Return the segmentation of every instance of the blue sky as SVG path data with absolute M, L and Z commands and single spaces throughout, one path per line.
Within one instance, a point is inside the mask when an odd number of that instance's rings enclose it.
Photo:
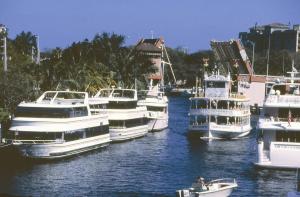
M 276 22 L 296 24 L 300 24 L 300 0 L 250 0 L 246 1 L 238 0 L 153 0 L 149 1 L 141 0 L 34 0 L 1 0 L 0 5 L 0 23 L 5 24 L 9 29 L 9 37 L 14 37 L 22 31 L 30 31 L 35 34 L 39 35 L 41 48 L 65 47 L 69 45 L 74 41 L 79 41 L 85 38 L 92 39 L 96 33 L 109 32 L 114 32 L 126 36 L 127 44 L 135 44 L 141 37 L 150 38 L 152 30 L 155 37 L 163 36 L 167 45 L 171 47 L 187 47 L 189 52 L 210 48 L 209 41 L 213 39 L 220 40 L 227 40 L 233 38 L 237 38 L 240 31 L 246 31 L 257 22 L 260 25 Z

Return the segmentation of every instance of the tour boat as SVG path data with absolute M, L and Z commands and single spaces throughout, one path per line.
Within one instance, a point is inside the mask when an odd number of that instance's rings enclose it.
M 111 88 L 113 89 L 102 89 L 93 97 L 98 98 L 103 100 L 108 101 L 108 110 L 107 108 L 109 119 L 109 125 L 110 137 L 113 142 L 128 140 L 144 136 L 148 133 L 148 128 L 146 116 L 147 110 L 145 106 L 138 106 L 137 103 L 138 102 L 137 91 L 133 89 Z
M 189 129 L 189 134 L 198 136 L 202 139 L 231 139 L 240 138 L 248 135 L 251 129 L 250 122 L 250 110 L 249 99 L 241 93 L 235 92 L 232 89 L 230 74 L 226 77 L 222 75 L 220 75 L 218 71 L 210 76 L 204 75 L 204 92 L 197 92 L 194 97 L 190 98 L 191 102 L 190 110 L 189 114 L 190 118 Z
M 167 128 L 168 126 L 168 99 L 164 94 L 164 92 L 160 91 L 158 85 L 156 85 L 148 91 L 145 99 L 138 101 L 138 106 L 146 106 L 147 110 L 148 128 L 149 131 L 152 132 L 156 131 L 160 131 Z
M 257 148 L 258 154 L 258 158 L 255 164 L 260 167 L 267 168 L 300 168 L 300 156 L 299 158 L 300 150 L 300 78 L 295 76 L 298 72 L 293 71 L 287 73 L 291 74 L 291 77 L 286 77 L 279 81 L 279 79 L 272 83 L 264 101 L 262 114 L 259 118 L 257 126 L 258 134 L 258 142 Z
M 191 187 L 186 189 L 178 190 L 176 192 L 176 197 L 198 197 L 202 196 L 211 197 L 220 197 L 220 196 L 224 197 L 228 196 L 232 193 L 233 189 L 238 187 L 238 185 L 235 179 L 228 179 L 230 178 L 213 180 L 212 181 L 205 183 L 203 178 L 199 177 L 197 181 L 191 185 L 193 186 Z
M 14 137 L 12 140 L 13 145 L 18 149 L 23 156 L 31 158 L 46 159 L 60 158 L 76 154 L 90 150 L 106 146 L 110 143 L 110 139 L 108 127 L 108 115 L 106 109 L 107 102 L 97 99 L 89 99 L 87 92 L 59 91 L 47 91 L 40 96 L 36 101 L 27 103 L 23 102 L 18 105 L 9 131 Z

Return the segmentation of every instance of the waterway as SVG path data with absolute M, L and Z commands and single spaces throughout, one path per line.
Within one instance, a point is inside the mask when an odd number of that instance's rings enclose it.
M 164 196 L 174 196 L 177 189 L 189 187 L 196 177 L 200 175 L 208 179 L 227 178 L 236 178 L 239 186 L 232 194 L 232 196 L 286 196 L 287 192 L 295 189 L 295 171 L 258 170 L 252 164 L 256 158 L 256 147 L 255 130 L 247 138 L 239 140 L 203 142 L 197 139 L 187 139 L 189 101 L 187 98 L 169 97 L 169 128 L 163 131 L 155 133 L 149 133 L 146 137 L 122 143 L 113 144 L 102 150 L 97 150 L 70 158 L 51 162 L 30 162 L 12 155 L 2 154 L 0 161 L 0 194 L 7 194 L 21 196 L 110 196 L 115 197 Z

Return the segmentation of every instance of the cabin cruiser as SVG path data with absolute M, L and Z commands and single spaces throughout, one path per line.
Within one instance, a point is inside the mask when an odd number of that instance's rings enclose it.
M 292 72 L 288 72 L 292 77 L 286 77 L 282 80 L 277 80 L 270 85 L 270 89 L 264 101 L 262 114 L 259 118 L 257 126 L 258 134 L 258 140 L 257 144 L 258 158 L 255 165 L 265 168 L 300 168 L 300 110 L 300 78 L 294 76 L 298 73 L 294 71 Z
M 233 189 L 238 187 L 237 183 L 235 179 L 228 179 L 230 178 L 213 180 L 211 181 L 206 183 L 204 182 L 204 178 L 200 177 L 198 177 L 196 181 L 192 185 L 191 187 L 187 189 L 177 190 L 176 193 L 176 197 L 197 197 L 202 196 L 213 197 L 217 197 L 221 196 L 224 197 L 228 196 L 232 193 Z
M 14 136 L 11 143 L 19 150 L 22 155 L 29 158 L 46 159 L 60 158 L 76 154 L 90 150 L 106 146 L 110 143 L 110 139 L 108 125 L 108 115 L 106 109 L 107 102 L 97 99 L 89 99 L 87 92 L 59 91 L 47 91 L 40 96 L 36 101 L 27 103 L 23 102 L 18 105 L 12 121 L 12 125 L 9 129 L 9 133 Z
M 107 108 L 109 119 L 109 125 L 110 137 L 113 142 L 128 140 L 144 136 L 148 133 L 148 128 L 146 116 L 147 112 L 147 108 L 144 106 L 138 106 L 137 104 L 138 100 L 137 95 L 137 90 L 133 89 L 111 88 L 113 89 L 101 89 L 93 98 L 99 98 L 103 100 L 108 101 L 108 110 Z
M 234 92 L 232 89 L 230 74 L 227 77 L 219 74 L 219 71 L 209 76 L 205 73 L 204 80 L 204 92 L 197 92 L 194 97 L 190 98 L 191 102 L 189 115 L 190 117 L 189 130 L 189 134 L 198 136 L 202 139 L 231 139 L 240 138 L 248 135 L 251 129 L 250 122 L 250 110 L 249 99 L 241 93 Z
M 160 86 L 156 85 L 148 91 L 146 96 L 143 100 L 139 100 L 138 102 L 138 106 L 146 106 L 147 110 L 148 128 L 148 130 L 153 132 L 156 131 L 160 131 L 167 128 L 168 126 L 168 99 L 164 94 L 164 92 L 160 91 L 159 92 L 159 87 Z

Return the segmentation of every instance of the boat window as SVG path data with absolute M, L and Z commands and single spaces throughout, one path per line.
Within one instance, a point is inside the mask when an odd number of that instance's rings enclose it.
M 197 108 L 200 109 L 206 109 L 207 108 L 207 104 L 206 100 L 198 100 L 197 104 Z
M 130 98 L 134 98 L 135 92 L 136 91 L 130 90 L 124 90 L 120 89 L 119 91 L 119 89 L 115 89 L 113 93 L 113 96 L 116 97 L 121 97 Z
M 122 120 L 109 120 L 109 126 L 112 128 L 123 128 L 124 126 L 124 121 Z
M 64 133 L 64 140 L 68 142 L 68 141 L 72 141 L 82 139 L 83 137 L 84 131 L 86 130 L 82 129 L 80 130 L 68 131 Z
M 217 108 L 220 109 L 228 109 L 229 105 L 229 101 L 225 100 L 219 100 L 217 104 Z
M 105 113 L 106 113 L 106 104 L 93 104 L 95 105 L 90 105 L 91 114 L 94 115 Z
M 298 131 L 276 131 L 276 141 L 281 142 L 300 142 L 300 132 Z
M 144 118 L 136 118 L 138 119 L 133 119 L 127 120 L 125 121 L 125 125 L 127 128 L 132 127 L 144 125 L 146 124 L 146 119 Z
M 165 107 L 157 107 L 151 106 L 147 106 L 147 111 L 153 111 L 164 112 L 165 111 Z
M 278 116 L 279 120 L 283 121 L 287 121 L 289 114 L 290 111 L 291 113 L 291 119 L 292 117 L 291 121 L 300 121 L 300 109 L 296 108 L 279 108 L 278 111 Z M 272 108 L 271 108 L 267 110 L 265 110 L 271 114 L 269 115 L 277 114 L 275 113 L 271 113 Z M 275 119 L 278 117 L 274 117 Z
M 215 81 L 207 81 L 206 84 L 207 84 L 207 88 L 225 88 L 225 82 Z
M 191 100 L 191 109 L 196 109 L 196 100 Z
M 85 99 L 85 94 L 81 93 L 77 93 L 73 92 L 74 93 L 66 92 L 58 92 L 57 96 L 55 97 L 58 99 Z
M 88 114 L 87 107 L 82 107 L 62 108 L 54 108 L 34 107 L 22 107 L 18 106 L 15 113 L 15 117 L 23 117 L 42 118 L 63 118 L 76 117 L 87 116 Z
M 110 120 L 109 123 L 110 128 L 126 128 L 139 126 L 147 124 L 146 123 L 146 119 L 144 118 L 137 118 L 137 119 L 123 120 Z
M 300 131 L 276 131 L 276 141 L 279 142 L 300 142 Z
M 20 140 L 52 140 L 61 139 L 62 137 L 62 133 L 58 132 L 15 132 L 15 139 Z
M 97 136 L 105 134 L 108 134 L 109 132 L 109 127 L 108 125 L 104 125 L 102 126 L 87 128 L 86 131 L 86 138 L 91 137 Z
M 112 91 L 113 90 L 101 90 L 99 96 L 100 97 L 109 97 Z
M 109 109 L 125 109 L 136 108 L 137 106 L 137 101 L 109 101 L 109 103 L 107 107 Z
M 48 101 L 52 100 L 56 93 L 57 92 L 47 92 L 44 97 L 43 100 L 48 100 Z

